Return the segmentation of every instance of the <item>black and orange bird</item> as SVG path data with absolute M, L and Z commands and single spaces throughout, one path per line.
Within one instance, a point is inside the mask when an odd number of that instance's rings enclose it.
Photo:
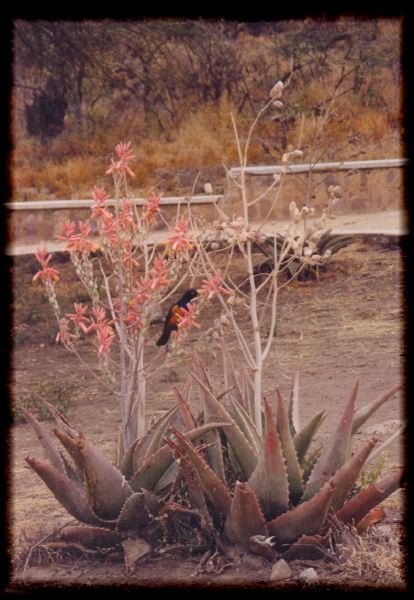
M 165 319 L 163 333 L 156 343 L 157 346 L 165 345 L 169 340 L 172 331 L 177 331 L 178 327 L 178 323 L 181 315 L 181 309 L 186 309 L 188 304 L 199 294 L 195 288 L 189 288 L 184 294 L 179 301 L 170 307 Z

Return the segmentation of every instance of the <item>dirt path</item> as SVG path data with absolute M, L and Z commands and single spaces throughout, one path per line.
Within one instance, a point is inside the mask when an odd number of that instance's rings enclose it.
M 336 216 L 328 220 L 328 226 L 332 231 L 333 234 L 359 234 L 391 235 L 399 236 L 407 233 L 407 228 L 406 217 L 403 210 L 388 210 L 375 213 L 359 213 L 334 215 Z M 33 254 L 40 247 L 46 246 L 51 253 L 62 250 L 62 244 L 52 240 L 40 240 L 35 243 L 10 242 L 5 252 L 11 256 L 19 256 Z M 276 232 L 283 233 L 288 225 L 288 221 L 268 222 L 263 230 L 270 235 Z M 167 230 L 153 231 L 149 240 L 161 244 L 169 235 Z M 255 227 L 254 222 L 251 226 Z

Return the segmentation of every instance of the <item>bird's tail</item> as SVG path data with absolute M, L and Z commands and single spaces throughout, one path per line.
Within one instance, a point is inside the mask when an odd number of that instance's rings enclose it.
M 156 343 L 157 346 L 161 346 L 165 345 L 168 341 L 170 336 L 170 332 L 163 332 L 161 336 Z

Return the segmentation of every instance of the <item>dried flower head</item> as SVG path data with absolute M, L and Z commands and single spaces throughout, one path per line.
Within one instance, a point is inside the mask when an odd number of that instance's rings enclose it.
M 297 150 L 290 151 L 282 155 L 282 162 L 283 164 L 287 164 L 294 158 L 301 158 L 303 155 L 303 151 L 296 149 Z
M 284 86 L 283 82 L 279 80 L 273 87 L 270 92 L 270 96 L 273 101 L 277 100 L 281 97 L 283 92 Z

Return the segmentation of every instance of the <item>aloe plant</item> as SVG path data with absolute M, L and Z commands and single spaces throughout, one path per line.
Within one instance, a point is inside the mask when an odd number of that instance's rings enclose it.
M 332 234 L 330 230 L 326 230 L 319 238 L 316 243 L 315 254 L 323 257 L 325 261 L 345 247 L 355 242 L 355 237 L 342 234 Z M 256 274 L 270 272 L 274 269 L 274 262 L 273 258 L 274 250 L 274 240 L 268 237 L 263 243 L 258 244 L 258 249 L 268 258 L 256 267 Z M 303 257 L 296 255 L 293 249 L 290 249 L 281 265 L 281 269 L 286 268 L 289 277 L 293 277 L 301 267 L 302 263 Z M 298 275 L 299 279 L 304 279 L 314 277 L 321 265 L 316 264 L 309 264 L 304 267 Z M 284 243 L 284 238 L 277 235 L 276 240 L 277 249 L 280 254 Z M 299 239 L 296 236 L 295 240 Z
M 51 405 L 47 405 L 56 423 L 53 433 L 67 453 L 57 447 L 47 428 L 25 409 L 21 411 L 34 428 L 49 463 L 29 456 L 25 459 L 47 485 L 66 510 L 85 525 L 66 528 L 62 531 L 62 542 L 77 540 L 87 546 L 117 545 L 129 538 L 143 539 L 154 547 L 169 541 L 186 542 L 190 548 L 203 536 L 204 544 L 217 546 L 224 552 L 235 551 L 258 553 L 267 558 L 284 554 L 288 557 L 320 551 L 332 519 L 358 524 L 370 510 L 400 486 L 403 475 L 401 469 L 351 496 L 355 483 L 377 440 L 370 439 L 352 455 L 353 437 L 369 417 L 401 387 L 395 386 L 362 408 L 356 409 L 358 383 L 354 386 L 328 442 L 319 453 L 311 449 L 311 444 L 326 414 L 321 412 L 300 427 L 299 414 L 299 374 L 294 376 L 289 403 L 277 389 L 273 399 L 263 400 L 263 437 L 259 436 L 253 420 L 246 385 L 242 385 L 224 341 L 223 352 L 226 388 L 217 394 L 206 368 L 198 354 L 194 351 L 192 377 L 201 392 L 202 411 L 196 418 L 190 407 L 190 379 L 182 392 L 175 388 L 178 404 L 157 419 L 137 441 L 113 464 Z

